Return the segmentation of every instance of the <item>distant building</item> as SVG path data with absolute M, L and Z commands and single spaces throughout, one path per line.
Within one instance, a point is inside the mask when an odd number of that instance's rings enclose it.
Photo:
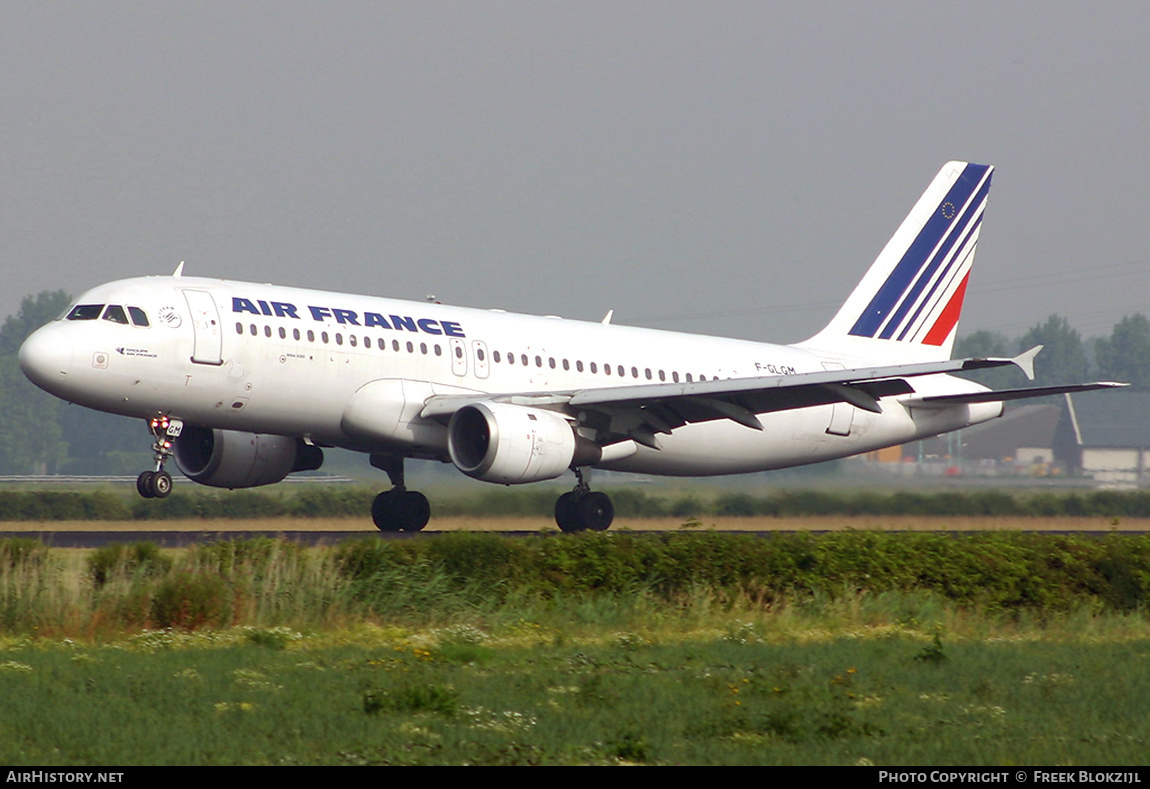
M 1066 467 L 1070 473 L 1090 476 L 1099 484 L 1116 487 L 1133 487 L 1150 483 L 1150 393 L 1122 390 L 1088 392 L 1064 396 L 1067 404 L 1056 432 L 1054 447 L 1056 459 Z

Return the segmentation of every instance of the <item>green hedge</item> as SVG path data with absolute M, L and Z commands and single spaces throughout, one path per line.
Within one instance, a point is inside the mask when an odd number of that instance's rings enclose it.
M 341 570 L 367 594 L 376 594 L 375 584 L 392 583 L 401 572 L 439 573 L 458 590 L 469 589 L 486 601 L 512 594 L 536 594 L 548 597 L 604 592 L 620 593 L 646 589 L 670 601 L 699 589 L 770 601 L 818 596 L 833 598 L 847 593 L 928 590 L 962 604 L 978 605 L 993 610 L 1026 608 L 1068 609 L 1083 605 L 1126 611 L 1145 607 L 1150 589 L 1150 536 L 1110 534 L 1101 537 L 1008 532 L 966 533 L 888 533 L 863 531 L 819 534 L 774 534 L 766 536 L 710 532 L 642 533 L 626 531 L 519 539 L 473 533 L 444 533 L 433 540 L 403 541 L 363 540 L 338 547 Z

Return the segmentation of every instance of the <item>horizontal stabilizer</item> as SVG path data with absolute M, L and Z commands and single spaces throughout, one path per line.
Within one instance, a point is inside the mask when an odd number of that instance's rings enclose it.
M 942 408 L 964 404 L 1000 402 L 1103 389 L 1122 388 L 1130 384 L 1111 382 L 1095 382 L 1070 385 L 1054 385 L 948 395 L 928 396 L 903 400 L 904 406 L 922 408 Z
M 1038 353 L 1043 349 L 1044 345 L 1037 345 L 1019 355 L 1013 359 L 1014 364 L 1021 369 L 1028 380 L 1034 380 L 1035 376 L 1034 371 L 1034 360 Z

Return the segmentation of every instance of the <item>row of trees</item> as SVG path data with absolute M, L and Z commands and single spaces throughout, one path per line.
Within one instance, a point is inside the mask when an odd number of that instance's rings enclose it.
M 19 368 L 17 353 L 25 338 L 38 327 L 58 317 L 69 305 L 72 299 L 63 290 L 56 290 L 25 297 L 17 314 L 7 318 L 0 329 L 0 474 L 135 474 L 147 467 L 150 457 L 150 437 L 142 421 L 104 414 L 80 406 L 67 404 L 37 388 L 26 379 Z
M 99 413 L 78 406 L 65 404 L 36 388 L 24 378 L 18 366 L 17 353 L 22 342 L 33 330 L 61 315 L 72 299 L 59 289 L 25 297 L 17 314 L 7 318 L 0 330 L 0 474 L 134 474 L 148 465 L 150 439 L 142 422 Z M 1012 356 L 1039 343 L 1045 347 L 1036 359 L 1036 384 L 1073 383 L 1096 379 L 1130 382 L 1135 390 L 1150 391 L 1150 320 L 1140 313 L 1122 318 L 1108 336 L 1085 341 L 1063 316 L 1053 315 L 1015 340 L 985 329 L 965 336 L 956 343 L 955 356 Z M 1010 368 L 982 372 L 977 379 L 998 389 L 1026 384 L 1020 372 Z

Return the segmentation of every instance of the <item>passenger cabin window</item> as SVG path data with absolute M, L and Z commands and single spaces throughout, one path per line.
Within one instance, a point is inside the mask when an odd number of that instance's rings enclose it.
M 108 305 L 102 317 L 106 320 L 125 325 L 129 323 L 127 316 L 122 306 L 118 305 Z
M 94 320 L 98 318 L 103 311 L 105 305 L 78 305 L 73 308 L 66 317 L 66 320 Z

